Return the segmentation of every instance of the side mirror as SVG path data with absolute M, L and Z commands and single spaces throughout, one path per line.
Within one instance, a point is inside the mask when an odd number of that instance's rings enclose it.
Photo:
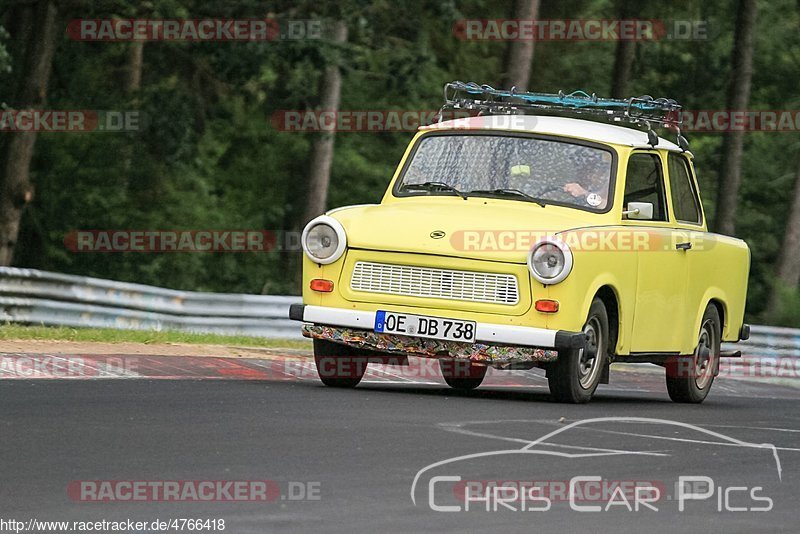
M 637 220 L 653 220 L 653 204 L 646 202 L 629 202 L 625 211 L 623 211 L 623 216 L 628 219 Z

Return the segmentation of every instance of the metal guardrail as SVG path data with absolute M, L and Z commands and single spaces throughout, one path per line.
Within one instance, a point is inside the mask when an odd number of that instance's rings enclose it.
M 138 284 L 28 269 L 0 267 L 0 321 L 74 327 L 103 327 L 145 330 L 171 330 L 292 339 L 301 338 L 297 323 L 288 319 L 289 304 L 301 302 L 301 297 L 193 292 L 173 290 Z M 800 329 L 763 326 L 752 326 L 750 340 L 734 344 L 724 344 L 725 350 L 741 350 L 745 357 L 772 358 L 791 357 L 800 359 Z
M 288 319 L 289 304 L 301 302 L 300 297 L 193 292 L 173 290 L 138 284 L 28 269 L 0 267 L 0 322 L 17 322 L 52 326 L 97 327 L 144 330 L 172 330 L 291 339 L 301 338 L 297 323 Z
M 777 359 L 778 358 L 800 358 L 800 329 L 755 325 L 751 327 L 750 339 L 734 344 L 723 343 L 723 350 L 741 350 L 744 357 Z

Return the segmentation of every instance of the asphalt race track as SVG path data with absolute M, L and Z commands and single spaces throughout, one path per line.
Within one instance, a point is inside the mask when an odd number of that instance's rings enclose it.
M 456 393 L 430 372 L 375 367 L 355 391 L 324 388 L 305 360 L 278 358 L 266 360 L 128 356 L 72 357 L 70 371 L 31 365 L 48 355 L 0 354 L 0 519 L 24 521 L 171 521 L 175 519 L 224 519 L 225 532 L 309 531 L 360 532 L 484 531 L 571 532 L 797 532 L 800 512 L 795 496 L 800 493 L 800 380 L 719 378 L 704 405 L 689 406 L 670 403 L 658 368 L 620 367 L 590 405 L 572 406 L 550 402 L 543 374 L 536 372 L 493 373 L 475 393 Z M 187 497 L 166 502 L 155 497 L 117 493 L 101 498 L 103 485 L 120 489 L 119 481 L 223 481 L 268 481 L 267 498 L 234 499 L 216 492 L 214 501 Z

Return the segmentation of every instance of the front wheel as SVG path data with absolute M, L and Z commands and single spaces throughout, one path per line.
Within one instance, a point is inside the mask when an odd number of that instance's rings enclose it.
M 691 358 L 674 358 L 666 363 L 666 382 L 669 395 L 674 402 L 685 403 L 701 403 L 707 397 L 716 375 L 719 363 L 721 336 L 721 329 L 719 313 L 715 305 L 709 304 L 705 311 L 701 324 L 697 346 Z
M 353 388 L 363 379 L 368 363 L 368 355 L 367 351 L 341 344 L 314 338 L 313 342 L 315 363 L 320 380 L 327 386 L 341 388 Z
M 479 365 L 468 361 L 452 359 L 440 359 L 439 364 L 442 375 L 449 386 L 455 389 L 464 390 L 471 390 L 477 388 L 482 382 L 487 371 L 487 366 L 483 365 Z
M 598 298 L 594 298 L 583 331 L 586 335 L 586 344 L 583 349 L 564 351 L 560 352 L 557 360 L 551 364 L 547 371 L 549 389 L 554 400 L 564 403 L 586 403 L 591 399 L 601 379 L 603 370 L 608 360 L 608 345 L 609 333 L 608 316 L 604 303 Z

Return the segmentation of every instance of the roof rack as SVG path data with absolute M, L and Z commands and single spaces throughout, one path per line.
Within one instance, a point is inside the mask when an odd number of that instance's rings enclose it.
M 454 81 L 444 85 L 444 104 L 441 109 L 440 118 L 443 111 L 461 109 L 477 111 L 482 115 L 541 113 L 577 116 L 588 116 L 604 119 L 610 122 L 625 122 L 638 126 L 644 126 L 647 130 L 649 144 L 656 146 L 659 138 L 652 129 L 652 123 L 676 129 L 678 136 L 678 144 L 682 150 L 688 149 L 688 141 L 680 134 L 681 116 L 681 107 L 675 100 L 664 98 L 656 99 L 648 95 L 623 99 L 601 98 L 594 93 L 590 95 L 583 91 L 575 91 L 569 94 L 560 91 L 556 94 L 529 92 L 517 92 L 515 87 L 510 90 L 496 89 L 488 85 L 479 85 L 473 82 Z

